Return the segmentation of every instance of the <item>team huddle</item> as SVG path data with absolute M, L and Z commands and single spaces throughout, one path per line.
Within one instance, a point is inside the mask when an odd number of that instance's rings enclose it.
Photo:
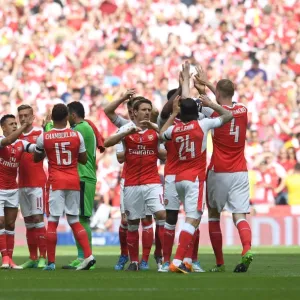
M 220 214 L 225 209 L 232 212 L 233 220 L 238 230 L 243 248 L 240 263 L 235 267 L 234 272 L 246 272 L 253 259 L 251 251 L 251 230 L 246 218 L 249 208 L 249 182 L 244 152 L 247 123 L 247 107 L 233 102 L 234 84 L 228 79 L 220 80 L 215 87 L 208 81 L 202 69 L 197 69 L 197 74 L 193 77 L 194 85 L 200 94 L 197 99 L 190 98 L 190 64 L 186 62 L 180 75 L 179 88 L 168 92 L 168 100 L 159 115 L 149 100 L 141 96 L 135 97 L 135 90 L 130 90 L 120 99 L 112 102 L 105 109 L 106 116 L 120 129 L 104 141 L 104 147 L 117 146 L 117 161 L 124 164 L 121 182 L 120 208 L 122 217 L 119 232 L 121 254 L 115 268 L 122 271 L 129 260 L 128 271 L 147 270 L 154 236 L 152 215 L 156 219 L 154 256 L 159 272 L 204 272 L 198 260 L 199 228 L 206 201 L 209 215 L 209 233 L 217 264 L 209 270 L 213 272 L 225 272 L 225 266 L 222 248 L 222 235 L 220 225 Z M 84 270 L 95 268 L 96 262 L 91 249 L 91 230 L 89 226 L 96 185 L 96 148 L 102 149 L 101 136 L 93 123 L 85 119 L 83 105 L 76 101 L 67 105 L 58 104 L 53 107 L 51 116 L 52 122 L 48 119 L 45 124 L 44 131 L 33 128 L 33 112 L 31 106 L 23 105 L 18 108 L 20 125 L 19 129 L 14 115 L 4 115 L 1 120 L 3 135 L 0 139 L 0 249 L 2 256 L 2 268 L 12 268 L 17 269 L 38 267 L 47 270 L 55 270 L 55 253 L 59 218 L 65 214 L 77 242 L 78 258 L 62 268 Z M 21 266 L 17 266 L 12 259 L 14 244 L 14 229 L 19 202 L 24 219 L 30 259 Z M 185 212 L 185 222 L 180 233 L 178 247 L 171 261 L 176 225 L 181 202 Z M 206 144 L 209 130 L 213 141 L 213 153 L 207 169 Z M 115 113 L 116 108 L 126 101 L 130 120 L 125 119 Z M 157 166 L 158 160 L 165 161 L 164 187 L 162 186 Z M 217 103 L 212 102 L 205 94 L 205 86 L 215 94 Z M 139 226 L 141 222 L 142 228 L 142 257 L 139 259 Z M 48 179 L 44 171 L 43 162 L 46 157 L 48 161 L 49 169 Z M 49 218 L 46 231 L 43 216 L 44 210 Z M 67 128 L 68 120 L 72 128 Z

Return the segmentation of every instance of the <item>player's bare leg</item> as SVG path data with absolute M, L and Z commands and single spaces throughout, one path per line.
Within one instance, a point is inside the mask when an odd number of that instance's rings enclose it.
M 177 250 L 173 260 L 170 266 L 170 271 L 173 272 L 189 273 L 190 271 L 183 262 L 184 257 L 185 257 L 187 252 L 188 252 L 189 247 L 193 247 L 193 239 L 196 228 L 199 226 L 201 218 L 201 214 L 198 219 L 188 217 L 187 216 L 179 237 L 179 241 Z
M 128 224 L 127 243 L 129 252 L 130 260 L 130 264 L 126 270 L 129 271 L 138 271 L 139 269 L 139 232 L 138 232 L 140 220 L 136 219 L 137 220 L 128 220 Z
M 20 266 L 18 266 L 14 263 L 12 258 L 14 249 L 15 237 L 15 223 L 17 216 L 18 212 L 18 208 L 5 207 L 4 209 L 5 217 L 5 230 L 6 238 L 7 254 L 9 257 L 9 264 L 10 268 L 15 269 L 24 269 Z
M 246 219 L 246 214 L 237 213 L 233 213 L 233 220 L 238 230 L 241 241 L 243 247 L 242 254 L 241 252 L 242 257 L 240 263 L 235 267 L 234 272 L 246 272 L 248 269 L 253 259 L 253 255 L 251 251 L 251 242 L 252 236 L 251 229 Z
M 164 229 L 166 218 L 166 211 L 164 210 L 160 210 L 162 211 L 158 211 L 153 215 L 155 215 L 157 236 L 158 241 L 163 247 L 164 241 Z M 159 257 L 155 257 L 156 259 L 158 271 L 161 268 L 162 264 L 162 260 L 161 256 Z
M 121 223 L 119 227 L 119 234 L 120 246 L 121 254 L 117 263 L 114 268 L 116 270 L 123 270 L 125 266 L 129 259 L 128 256 L 127 236 L 128 228 L 128 224 L 127 220 L 126 215 L 124 212 L 121 216 Z
M 142 219 L 141 218 L 142 228 L 142 259 L 140 263 L 139 268 L 141 270 L 149 270 L 149 268 L 148 261 L 152 246 L 153 242 L 153 226 L 152 215 L 149 215 Z
M 209 225 L 209 233 L 212 246 L 215 255 L 216 261 L 216 266 L 214 267 L 209 271 L 213 272 L 224 272 L 225 270 L 224 260 L 222 246 L 222 234 L 220 224 L 220 214 L 216 208 L 214 208 L 208 207 Z
M 168 272 L 169 270 L 170 262 L 175 235 L 175 231 L 176 225 L 178 218 L 178 210 L 166 210 L 166 220 L 164 228 L 164 233 L 163 254 L 163 258 L 164 262 L 162 266 L 159 270 L 159 272 Z

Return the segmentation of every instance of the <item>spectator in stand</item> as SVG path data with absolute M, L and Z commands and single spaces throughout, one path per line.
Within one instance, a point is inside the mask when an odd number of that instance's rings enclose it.
M 300 180 L 300 163 L 297 163 L 294 168 L 293 173 L 288 175 L 285 179 L 276 190 L 276 193 L 280 193 L 282 191 L 286 188 L 287 188 L 288 196 L 288 204 L 291 205 L 300 205 L 300 188 L 299 184 Z
M 246 72 L 245 76 L 251 79 L 253 79 L 257 76 L 260 76 L 265 81 L 267 81 L 267 75 L 266 71 L 260 68 L 259 67 L 259 62 L 258 60 L 254 58 L 252 62 L 252 65 L 250 69 Z

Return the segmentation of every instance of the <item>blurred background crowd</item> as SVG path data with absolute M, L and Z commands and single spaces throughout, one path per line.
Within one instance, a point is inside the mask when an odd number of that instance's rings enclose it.
M 105 138 L 117 129 L 105 116 L 103 109 L 107 103 L 119 97 L 127 88 L 137 88 L 137 94 L 147 97 L 160 110 L 165 102 L 168 90 L 178 87 L 178 73 L 184 60 L 188 59 L 195 65 L 200 65 L 207 71 L 208 79 L 215 83 L 222 78 L 230 78 L 236 85 L 235 100 L 245 104 L 249 111 L 249 126 L 246 153 L 250 171 L 251 199 L 255 205 L 300 204 L 300 188 L 295 188 L 300 180 L 300 170 L 296 162 L 300 160 L 300 1 L 293 0 L 139 0 L 0 0 L 0 115 L 15 112 L 18 105 L 25 103 L 32 105 L 36 112 L 36 125 L 40 125 L 48 109 L 59 102 L 81 101 L 85 107 L 87 117 L 94 121 Z M 119 180 L 121 167 L 116 161 L 114 149 L 109 149 L 98 157 L 98 178 L 97 197 L 106 212 L 108 205 L 118 206 Z M 127 117 L 125 106 L 119 108 L 118 113 Z

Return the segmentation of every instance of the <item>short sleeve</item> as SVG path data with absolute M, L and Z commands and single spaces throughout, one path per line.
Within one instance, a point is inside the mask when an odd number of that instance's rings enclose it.
M 115 119 L 115 120 L 112 121 L 112 122 L 115 126 L 119 128 L 129 123 L 130 122 L 129 120 L 122 117 L 118 115 L 117 115 Z
M 35 152 L 40 153 L 42 153 L 44 151 L 44 147 L 43 134 L 41 134 L 37 139 L 36 145 Z
M 29 141 L 21 140 L 22 144 L 23 144 L 23 148 L 25 152 L 32 153 L 35 151 L 36 147 L 36 145 L 28 142 Z
M 120 142 L 116 145 L 116 153 L 119 153 L 124 152 L 124 147 L 122 141 Z
M 211 129 L 219 127 L 222 125 L 222 120 L 219 116 L 218 118 L 212 118 L 210 119 L 206 118 L 200 121 L 198 121 L 200 127 L 201 127 L 204 132 L 208 132 Z
M 201 113 L 207 117 L 211 117 L 214 112 L 214 110 L 208 107 L 205 107 L 201 106 L 199 112 L 200 110 L 200 114 Z
M 172 133 L 175 126 L 173 126 L 175 125 L 171 126 L 162 134 L 162 138 L 164 141 L 168 141 L 172 140 Z
M 79 153 L 83 153 L 87 151 L 86 150 L 84 140 L 82 135 L 79 131 L 78 134 L 80 141 Z

